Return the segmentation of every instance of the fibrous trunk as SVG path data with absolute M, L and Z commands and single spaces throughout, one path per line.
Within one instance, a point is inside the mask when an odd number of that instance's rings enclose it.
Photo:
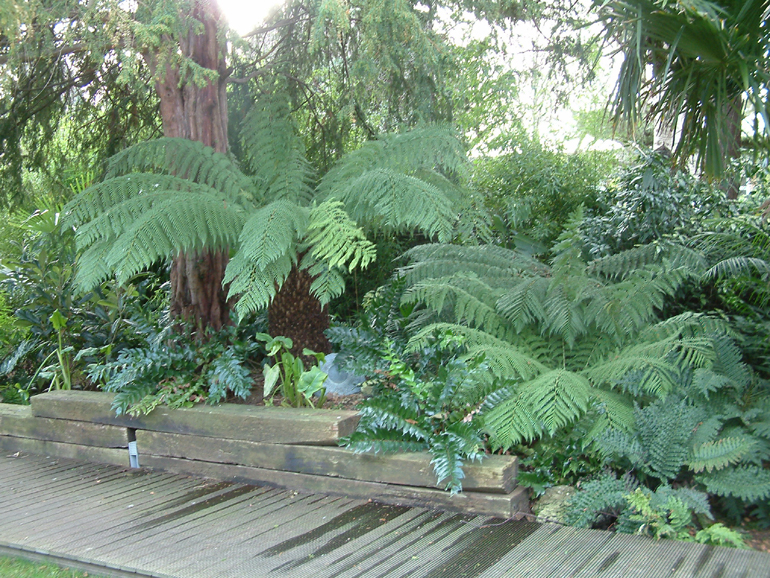
M 301 354 L 303 348 L 308 348 L 316 352 L 330 353 L 331 349 L 330 343 L 323 332 L 329 327 L 329 315 L 326 307 L 322 307 L 319 301 L 309 292 L 313 279 L 307 271 L 295 267 L 268 308 L 269 328 L 270 336 L 283 336 L 291 338 L 294 344 L 293 352 L 296 356 Z
M 188 31 L 178 42 L 182 57 L 190 59 L 204 70 L 197 73 L 204 76 L 193 80 L 188 72 L 183 78 L 172 54 L 163 59 L 156 55 L 150 58 L 156 68 L 163 61 L 162 70 L 156 70 L 157 85 L 164 136 L 197 140 L 223 154 L 228 149 L 225 48 L 218 33 L 220 14 L 216 0 L 194 0 L 190 17 L 201 24 L 189 26 Z M 181 253 L 174 259 L 171 270 L 171 314 L 192 322 L 200 329 L 211 328 L 217 330 L 229 322 L 230 309 L 222 283 L 228 259 L 228 249 L 217 251 L 204 251 L 195 254 Z M 215 72 L 206 78 L 207 71 Z

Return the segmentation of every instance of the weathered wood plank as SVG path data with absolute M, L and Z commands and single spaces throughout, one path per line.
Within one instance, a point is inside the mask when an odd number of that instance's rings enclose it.
M 30 406 L 11 406 L 9 411 L 8 404 L 0 404 L 0 435 L 77 444 L 81 445 L 112 448 L 126 448 L 128 444 L 128 430 L 124 427 L 64 419 L 56 419 L 34 416 Z
M 227 404 L 219 406 L 198 406 L 187 409 L 170 409 L 164 406 L 158 408 L 148 415 L 134 418 L 126 415 L 116 416 L 111 407 L 114 395 L 105 392 L 55 391 L 31 397 L 32 412 L 35 416 L 98 423 L 146 430 L 281 444 L 336 445 L 340 438 L 350 435 L 357 427 L 358 417 L 356 412 L 341 410 L 313 410 Z
M 425 453 L 399 454 L 357 454 L 341 447 L 318 447 L 294 445 L 281 445 L 145 431 L 136 431 L 140 462 L 145 454 L 228 464 L 234 464 L 260 468 L 409 486 L 434 488 L 443 486 L 437 483 L 429 454 Z M 517 459 L 513 456 L 489 456 L 480 463 L 465 464 L 464 490 L 508 494 L 516 486 Z
M 426 507 L 466 513 L 484 514 L 504 518 L 516 517 L 523 512 L 528 512 L 528 496 L 525 488 L 516 488 L 511 494 L 491 494 L 476 492 L 465 492 L 452 496 L 447 492 L 426 488 L 419 488 L 325 476 L 280 471 L 261 468 L 148 455 L 140 457 L 140 466 L 176 473 L 193 475 L 235 482 L 263 484 L 294 489 L 299 491 L 341 495 L 353 498 L 375 498 L 383 503 Z
M 128 450 L 120 449 L 88 446 L 75 444 L 0 435 L 0 452 L 26 452 L 44 456 L 53 456 L 61 458 L 78 459 L 93 462 L 127 467 L 129 463 Z

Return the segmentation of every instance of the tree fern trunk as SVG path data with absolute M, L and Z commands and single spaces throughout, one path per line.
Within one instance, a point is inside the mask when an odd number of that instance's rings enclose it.
M 173 56 L 168 56 L 163 72 L 156 70 L 156 87 L 160 100 L 160 108 L 164 135 L 199 141 L 225 154 L 228 150 L 225 46 L 217 33 L 221 14 L 215 0 L 194 0 L 190 17 L 200 22 L 202 27 L 191 27 L 179 41 L 180 52 L 203 68 L 216 72 L 216 77 L 204 82 L 199 78 L 194 81 L 189 74 L 182 77 L 178 68 L 168 62 L 174 62 Z M 228 255 L 226 251 L 195 254 L 180 253 L 174 260 L 171 270 L 171 314 L 192 321 L 200 329 L 210 328 L 219 329 L 229 322 L 229 308 L 222 285 Z M 161 59 L 156 55 L 150 59 L 155 69 Z
M 293 352 L 296 356 L 302 353 L 303 348 L 308 348 L 317 352 L 331 353 L 331 346 L 323 331 L 329 328 L 329 315 L 326 307 L 321 307 L 320 302 L 309 292 L 313 278 L 304 270 L 300 270 L 295 266 L 268 309 L 269 333 L 273 336 L 285 336 L 291 338 L 294 344 Z

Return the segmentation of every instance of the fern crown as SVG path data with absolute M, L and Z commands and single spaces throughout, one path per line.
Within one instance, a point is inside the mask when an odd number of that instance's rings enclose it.
M 315 176 L 289 114 L 287 101 L 276 97 L 257 103 L 244 121 L 241 137 L 246 152 L 244 161 L 252 174 L 245 174 L 233 159 L 197 142 L 182 139 L 164 138 L 135 145 L 110 158 L 103 180 L 82 192 L 65 209 L 66 224 L 76 228 L 78 247 L 82 252 L 78 273 L 80 289 L 87 290 L 114 275 L 122 283 L 156 262 L 170 259 L 181 253 L 194 253 L 206 250 L 229 250 L 234 252 L 225 275 L 230 297 L 238 297 L 236 308 L 240 315 L 267 306 L 295 265 L 308 270 L 315 277 L 311 290 L 323 305 L 344 290 L 343 270 L 367 266 L 375 257 L 375 250 L 361 227 L 407 232 L 419 230 L 444 242 L 450 239 L 455 219 L 452 207 L 460 192 L 450 179 L 463 169 L 466 159 L 455 136 L 447 129 L 432 127 L 374 141 L 347 156 L 314 187 Z

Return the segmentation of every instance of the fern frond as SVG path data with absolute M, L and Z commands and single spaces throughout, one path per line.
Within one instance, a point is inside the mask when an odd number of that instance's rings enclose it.
M 663 305 L 666 299 L 677 291 L 686 277 L 682 269 L 667 270 L 643 269 L 625 276 L 622 281 L 601 286 L 590 292 L 590 300 L 586 317 L 596 320 L 594 322 L 599 329 L 613 337 L 620 343 L 626 338 L 634 336 L 640 331 L 651 324 L 656 318 L 657 312 Z
M 409 287 L 404 294 L 403 303 L 423 303 L 432 310 L 442 313 L 446 307 L 452 312 L 452 318 L 474 327 L 482 329 L 497 337 L 504 338 L 512 333 L 512 329 L 508 323 L 495 312 L 495 303 L 501 291 L 491 288 L 473 274 L 458 273 L 450 277 L 426 280 Z
M 674 479 L 688 460 L 690 444 L 696 425 L 706 417 L 702 409 L 688 405 L 685 399 L 677 401 L 668 399 L 664 401 L 659 400 L 643 409 L 637 409 L 635 413 L 639 438 L 645 451 L 646 457 L 642 464 L 649 473 L 661 479 Z
M 378 169 L 386 169 L 408 174 L 416 174 L 420 172 L 431 172 L 437 169 L 445 174 L 453 174 L 461 171 L 466 167 L 468 162 L 457 136 L 450 128 L 437 126 L 413 130 L 406 133 L 394 135 L 384 135 L 376 140 L 369 141 L 358 149 L 349 153 L 323 177 L 319 186 L 319 192 L 326 197 L 339 197 L 337 191 L 366 172 Z
M 594 424 L 587 436 L 590 439 L 594 439 L 601 435 L 606 430 L 610 428 L 620 432 L 631 432 L 635 424 L 634 408 L 628 396 L 604 389 L 596 388 L 591 388 L 590 392 L 597 402 L 600 415 Z
M 721 496 L 734 496 L 748 502 L 753 502 L 770 499 L 770 470 L 754 465 L 742 465 L 702 474 L 696 477 L 697 481 L 703 484 L 709 492 Z
M 532 408 L 532 413 L 536 419 L 543 422 L 548 433 L 552 435 L 559 429 L 573 422 L 587 410 L 590 397 L 590 385 L 584 376 L 560 369 L 547 372 L 540 375 L 533 380 L 520 385 L 518 390 L 525 404 Z
M 729 465 L 738 463 L 756 444 L 755 440 L 745 437 L 725 437 L 718 440 L 704 443 L 694 447 L 688 459 L 687 465 L 696 473 L 722 469 Z
M 410 232 L 418 229 L 431 237 L 436 237 L 441 242 L 446 242 L 451 239 L 454 223 L 457 217 L 452 208 L 453 203 L 447 194 L 435 186 L 416 177 L 385 169 L 377 169 L 365 172 L 349 184 L 345 189 L 335 190 L 332 197 L 342 201 L 351 217 L 358 222 L 365 222 L 370 227 L 387 231 Z
M 646 245 L 642 245 L 610 256 L 597 259 L 588 264 L 587 271 L 589 275 L 596 276 L 617 280 L 622 280 L 628 275 L 644 269 L 650 265 L 656 265 L 667 264 L 668 268 L 680 268 L 688 274 L 695 276 L 704 270 L 706 266 L 705 259 L 700 252 L 672 243 L 651 243 Z
M 345 279 L 342 275 L 339 269 L 330 267 L 323 262 L 316 262 L 311 255 L 306 254 L 303 258 L 300 264 L 300 269 L 307 269 L 313 280 L 311 284 L 310 291 L 319 301 L 321 306 L 325 306 L 331 300 L 337 297 L 343 293 L 345 289 Z
M 107 255 L 111 252 L 114 240 L 109 238 L 94 244 L 84 250 L 78 258 L 75 280 L 78 288 L 81 292 L 88 292 L 110 278 L 114 272 L 113 268 L 107 264 Z
M 227 196 L 204 184 L 199 184 L 176 176 L 142 173 L 133 173 L 128 175 L 112 178 L 86 188 L 63 208 L 63 227 L 78 227 L 100 216 L 114 207 L 131 199 L 142 197 L 163 191 L 185 191 L 201 193 L 210 193 L 220 196 L 229 201 Z
M 731 257 L 718 262 L 704 273 L 705 279 L 713 279 L 730 278 L 750 275 L 755 272 L 761 276 L 770 276 L 770 262 L 764 259 L 753 257 Z
M 512 379 L 518 377 L 525 379 L 531 379 L 549 368 L 525 352 L 505 340 L 499 339 L 486 332 L 461 325 L 445 323 L 434 323 L 423 328 L 410 339 L 407 345 L 407 352 L 415 352 L 429 345 L 436 332 L 443 333 L 450 333 L 463 337 L 468 351 L 466 357 L 471 358 L 483 355 L 491 371 L 496 375 L 503 378 Z
M 295 124 L 291 117 L 287 100 L 275 97 L 259 99 L 244 120 L 240 134 L 247 161 L 263 187 L 265 200 L 270 201 L 284 199 L 303 206 L 308 204 L 312 197 L 313 168 L 306 159 L 303 141 L 298 137 Z
M 496 304 L 496 309 L 503 317 L 511 322 L 519 332 L 527 325 L 543 322 L 547 316 L 544 304 L 550 282 L 546 277 L 537 277 L 525 278 L 518 282 L 508 291 L 500 297 Z
M 125 149 L 110 158 L 105 176 L 105 180 L 135 172 L 161 172 L 211 187 L 219 191 L 234 201 L 243 195 L 244 191 L 254 190 L 254 184 L 237 166 L 228 156 L 217 152 L 199 142 L 181 138 L 162 137 L 158 139 L 142 142 Z
M 254 261 L 247 260 L 241 250 L 231 259 L 226 268 L 223 284 L 229 284 L 228 298 L 238 297 L 235 309 L 241 319 L 250 313 L 266 308 L 275 296 L 279 288 L 285 281 L 296 263 L 294 253 L 285 253 L 261 269 Z
M 194 253 L 205 248 L 215 250 L 237 244 L 239 233 L 245 220 L 243 214 L 225 206 L 220 200 L 207 195 L 188 193 L 167 194 L 155 203 L 150 211 L 135 220 L 128 229 L 115 239 L 106 257 L 106 263 L 115 273 L 119 284 L 124 283 L 134 275 L 161 259 L 169 258 L 181 251 Z M 82 279 L 78 282 L 83 285 Z
M 601 385 L 612 386 L 630 372 L 635 370 L 639 371 L 639 386 L 650 393 L 655 395 L 664 396 L 673 389 L 680 381 L 681 370 L 678 364 L 665 358 L 669 353 L 676 350 L 679 340 L 665 340 L 650 344 L 641 344 L 625 348 L 604 361 L 591 366 L 582 372 L 591 382 L 597 386 Z
M 470 245 L 466 246 L 439 244 L 425 244 L 413 248 L 402 255 L 410 264 L 399 269 L 399 275 L 404 276 L 408 286 L 432 278 L 448 277 L 457 273 L 469 272 L 474 274 L 490 286 L 496 288 L 510 287 L 512 279 L 518 277 L 524 272 L 528 272 L 527 276 L 538 272 L 547 273 L 549 269 L 533 259 L 518 252 L 493 245 Z
M 513 446 L 525 442 L 530 442 L 543 435 L 545 430 L 542 422 L 538 420 L 532 408 L 518 391 L 511 387 L 496 391 L 488 397 L 483 406 L 483 413 L 484 429 L 490 434 L 490 443 L 494 449 L 508 450 Z
M 727 322 L 719 318 L 700 313 L 686 312 L 662 321 L 647 328 L 640 333 L 640 338 L 647 341 L 658 341 L 670 337 L 680 336 L 685 337 L 700 337 L 711 334 L 722 334 L 734 337 L 736 335 Z
M 311 210 L 305 241 L 311 247 L 310 251 L 314 258 L 325 262 L 330 268 L 345 267 L 350 271 L 359 266 L 365 269 L 376 257 L 376 251 L 374 245 L 366 239 L 362 231 L 350 218 L 344 210 L 341 202 L 332 200 L 320 204 Z
M 309 214 L 307 210 L 287 200 L 282 199 L 271 203 L 257 210 L 245 223 L 239 237 L 240 248 L 234 259 L 243 260 L 254 264 L 257 270 L 265 270 L 269 264 L 286 255 L 306 233 L 309 221 Z
M 584 315 L 584 309 L 580 299 L 574 299 L 569 295 L 565 286 L 560 284 L 556 285 L 551 284 L 544 304 L 545 318 L 541 329 L 542 335 L 558 336 L 570 347 L 574 346 L 576 340 L 587 332 L 588 328 Z
M 625 477 L 619 479 L 613 474 L 604 474 L 598 478 L 584 483 L 579 491 L 569 500 L 565 522 L 579 528 L 590 528 L 600 513 L 604 514 L 617 512 L 625 506 L 625 500 L 624 496 L 634 491 L 639 485 L 633 478 Z

